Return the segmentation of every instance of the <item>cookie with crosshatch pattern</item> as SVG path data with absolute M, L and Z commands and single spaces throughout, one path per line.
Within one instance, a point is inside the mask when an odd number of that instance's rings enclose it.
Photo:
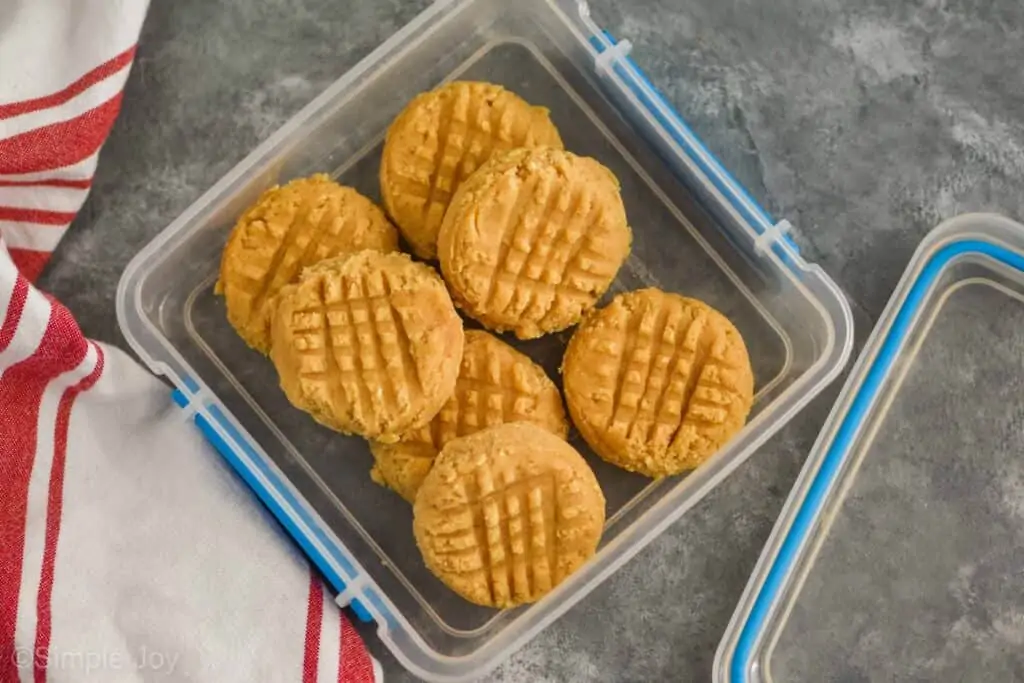
M 458 438 L 445 445 L 423 482 L 414 504 L 414 535 L 427 567 L 457 594 L 478 605 L 505 608 L 536 601 L 563 581 L 596 552 L 605 520 L 605 499 L 592 470 L 580 454 L 562 439 L 530 423 L 508 423 Z
M 462 323 L 439 276 L 430 266 L 412 261 L 407 255 L 368 250 L 323 261 L 304 271 L 297 284 L 286 286 L 278 297 L 273 318 L 271 356 L 288 399 L 324 425 L 343 432 L 386 441 L 432 420 L 453 391 L 465 342 Z
M 696 468 L 744 426 L 753 400 L 753 373 L 744 341 L 735 326 L 722 314 L 701 301 L 651 288 L 620 294 L 607 307 L 589 314 L 570 340 L 563 361 L 564 390 L 571 418 L 585 440 L 599 456 L 612 464 L 652 477 L 663 477 Z
M 529 358 L 493 335 L 480 330 L 466 330 L 464 347 L 459 374 L 453 394 L 430 423 L 401 436 L 396 443 L 370 442 L 375 461 L 371 476 L 376 482 L 392 489 L 412 503 L 421 484 L 441 448 L 455 438 L 468 435 L 489 427 L 511 422 L 530 422 L 564 439 L 567 435 L 568 425 L 559 390 L 543 369 Z
M 381 162 L 379 178 L 384 206 L 418 257 L 435 259 L 437 234 L 450 199 L 460 184 L 494 153 L 515 148 L 542 145 L 561 148 L 562 142 L 547 109 L 529 104 L 518 96 L 498 85 L 483 82 L 455 81 L 416 96 L 396 118 L 387 131 Z
M 463 184 L 455 194 L 439 234 L 438 251 L 441 268 L 457 306 L 487 327 L 497 331 L 511 330 L 521 339 L 534 338 L 575 325 L 606 291 L 629 253 L 632 237 L 615 175 L 595 160 L 552 148 L 517 149 L 491 159 Z
M 262 353 L 268 353 L 270 342 L 270 316 L 273 299 L 281 288 L 297 279 L 302 269 L 324 259 L 344 253 L 370 249 L 393 251 L 398 250 L 398 234 L 379 207 L 352 188 L 339 185 L 322 173 L 267 189 L 237 221 L 223 251 L 216 291 L 224 295 L 228 320 L 247 344 Z

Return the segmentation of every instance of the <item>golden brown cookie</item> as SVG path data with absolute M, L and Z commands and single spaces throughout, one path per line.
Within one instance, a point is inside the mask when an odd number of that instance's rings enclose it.
M 458 81 L 443 85 L 412 100 L 394 121 L 387 132 L 380 169 L 380 184 L 384 205 L 417 256 L 426 259 L 435 259 L 437 234 L 450 199 L 461 182 L 494 153 L 520 147 L 547 146 L 561 148 L 562 142 L 547 109 L 530 105 L 515 94 L 497 85 L 481 82 Z
M 427 567 L 451 589 L 475 604 L 503 608 L 536 601 L 560 583 L 595 553 L 605 521 L 605 498 L 592 471 L 581 455 L 562 439 L 529 423 L 508 423 L 453 440 L 444 447 L 422 485 L 414 503 L 414 535 Z
M 508 152 L 491 160 L 461 186 L 453 199 L 439 235 L 438 252 L 443 274 L 458 306 L 489 328 L 499 331 L 511 330 L 521 339 L 533 338 L 573 326 L 609 287 L 630 249 L 631 233 L 615 176 L 597 161 L 560 150 L 541 148 Z
M 485 428 L 509 422 L 530 422 L 564 439 L 567 435 L 568 425 L 559 390 L 541 367 L 526 356 L 491 334 L 478 330 L 465 330 L 465 344 L 459 374 L 453 394 L 430 423 L 403 435 L 398 442 L 389 444 L 370 442 L 375 464 L 371 474 L 374 481 L 393 489 L 409 502 L 414 501 L 416 493 L 440 449 L 452 439 L 474 433 Z
M 251 347 L 264 353 L 269 350 L 270 324 L 270 302 L 280 289 L 297 278 L 302 269 L 326 258 L 349 252 L 371 249 L 388 252 L 398 249 L 398 233 L 378 207 L 352 188 L 340 186 L 323 173 L 268 189 L 237 221 L 223 252 L 216 292 L 224 294 L 229 322 Z
M 564 389 L 570 414 L 580 433 L 597 454 L 612 464 L 652 477 L 664 477 L 698 467 L 743 427 L 753 401 L 753 375 L 745 344 L 737 329 L 726 317 L 703 302 L 653 288 L 620 294 L 606 307 L 589 315 L 575 332 L 567 348 L 563 364 Z
M 414 262 L 405 254 L 364 251 L 323 261 L 305 270 L 298 283 L 281 289 L 273 318 L 271 356 L 280 377 L 281 385 L 290 401 L 325 425 L 339 431 L 387 441 L 432 420 L 454 389 L 464 342 L 462 324 L 438 274 L 427 265 Z

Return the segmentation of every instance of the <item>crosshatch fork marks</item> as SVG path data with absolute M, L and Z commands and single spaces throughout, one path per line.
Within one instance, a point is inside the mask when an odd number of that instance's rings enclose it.
M 652 288 L 622 294 L 584 323 L 571 339 L 564 363 L 564 382 L 568 406 L 584 438 L 602 458 L 630 470 L 655 477 L 677 474 L 704 462 L 743 426 L 753 400 L 753 374 L 746 348 L 738 331 L 725 316 L 700 301 Z
M 307 337 L 303 355 L 323 360 L 322 369 L 304 368 L 300 374 L 303 379 L 327 382 L 332 401 L 349 400 L 358 414 L 373 410 L 373 393 L 378 386 L 387 408 L 402 400 L 416 400 L 423 390 L 418 368 L 409 348 L 410 341 L 400 312 L 393 311 L 391 286 L 386 277 L 382 277 L 376 292 L 372 293 L 365 278 L 347 278 L 338 283 L 336 293 L 331 291 L 326 280 L 321 281 L 319 294 L 320 306 L 293 311 L 293 335 Z
M 563 439 L 532 424 L 508 423 L 448 443 L 420 488 L 414 504 L 414 533 L 428 567 L 449 587 L 475 604 L 503 608 L 538 600 L 595 553 L 604 526 L 606 502 L 594 473 L 580 454 Z
M 459 479 L 460 495 L 464 502 L 443 510 L 449 520 L 472 516 L 472 524 L 431 535 L 435 550 L 459 565 L 460 573 L 484 575 L 491 601 L 532 595 L 549 590 L 558 579 L 557 556 L 567 548 L 559 546 L 560 534 L 572 542 L 572 529 L 580 523 L 558 518 L 559 508 L 575 506 L 577 497 L 571 495 L 565 500 L 559 500 L 556 475 L 552 472 L 516 479 L 515 473 L 508 474 L 499 482 L 488 468 L 477 468 L 473 473 Z

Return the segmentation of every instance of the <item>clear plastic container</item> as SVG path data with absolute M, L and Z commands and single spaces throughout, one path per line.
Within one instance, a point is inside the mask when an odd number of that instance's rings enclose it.
M 1024 382 L 1020 351 L 1024 338 L 1024 226 L 994 215 L 972 213 L 939 225 L 920 245 L 852 373 L 787 502 L 721 644 L 714 665 L 715 682 L 754 683 L 801 681 L 1008 681 L 1024 679 L 1024 592 L 1020 581 L 1024 542 L 1024 462 L 1021 458 Z
M 568 0 L 439 0 L 345 75 L 228 174 L 153 241 L 128 266 L 118 289 L 118 318 L 128 342 L 149 367 L 175 385 L 179 401 L 340 592 L 338 601 L 377 623 L 379 636 L 411 672 L 433 681 L 465 680 L 484 673 L 574 604 L 692 506 L 798 412 L 846 363 L 852 344 L 852 313 L 838 288 L 818 267 L 805 263 L 785 233 L 788 223 L 774 224 L 721 167 L 628 59 L 629 42 L 616 42 L 590 19 L 586 5 Z M 587 452 L 608 500 L 607 528 L 596 558 L 536 605 L 501 612 L 472 606 L 445 588 L 424 567 L 412 537 L 410 507 L 368 479 L 371 457 L 363 442 L 324 430 L 285 401 L 270 363 L 247 350 L 228 325 L 222 303 L 212 292 L 222 245 L 238 213 L 269 185 L 321 170 L 375 198 L 381 140 L 390 121 L 412 96 L 455 77 L 497 82 L 550 110 L 569 150 L 598 158 L 619 176 L 634 236 L 633 250 L 612 292 L 653 284 L 704 299 L 728 315 L 747 338 L 758 385 L 749 425 L 705 465 L 690 475 L 654 482 L 610 467 Z M 568 333 L 517 345 L 556 375 Z

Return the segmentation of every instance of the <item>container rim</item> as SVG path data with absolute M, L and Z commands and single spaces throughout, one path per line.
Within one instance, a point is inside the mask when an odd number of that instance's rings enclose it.
M 784 623 L 786 614 L 798 595 L 802 578 L 813 564 L 817 553 L 815 537 L 828 531 L 818 528 L 818 520 L 847 475 L 843 467 L 862 435 L 864 427 L 872 421 L 871 409 L 900 387 L 886 387 L 886 381 L 895 370 L 908 338 L 924 321 L 920 311 L 936 294 L 936 285 L 942 274 L 965 257 L 980 256 L 990 265 L 999 264 L 1024 273 L 1024 226 L 1006 217 L 989 213 L 968 213 L 948 219 L 931 231 L 919 244 L 861 354 L 804 465 L 763 550 L 717 650 L 713 668 L 713 680 L 723 683 L 745 683 L 764 678 L 753 673 L 759 669 L 761 654 Z

